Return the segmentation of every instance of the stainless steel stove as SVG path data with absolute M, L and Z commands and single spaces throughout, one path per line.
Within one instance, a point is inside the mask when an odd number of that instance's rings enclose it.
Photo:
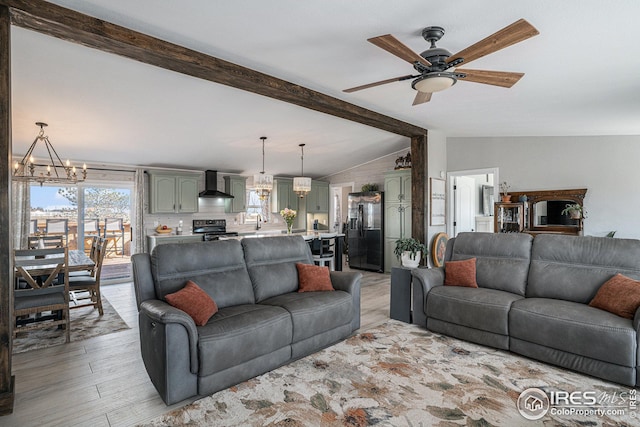
M 203 234 L 203 241 L 211 241 L 218 240 L 222 236 L 238 236 L 238 232 L 226 232 L 226 219 L 197 219 L 193 221 L 193 234 Z

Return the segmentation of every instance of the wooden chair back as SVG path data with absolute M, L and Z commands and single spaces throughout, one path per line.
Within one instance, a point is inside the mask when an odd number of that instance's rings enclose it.
M 63 236 L 62 235 L 58 236 L 28 236 L 28 244 L 30 250 L 39 249 L 62 248 L 64 245 L 63 240 Z

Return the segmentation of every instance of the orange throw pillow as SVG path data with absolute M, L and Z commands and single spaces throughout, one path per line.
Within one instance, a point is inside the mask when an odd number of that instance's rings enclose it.
M 476 281 L 476 258 L 472 258 L 467 260 L 457 261 L 447 261 L 445 264 L 445 276 L 444 285 L 451 286 L 457 286 L 478 288 Z
M 201 326 L 205 325 L 210 318 L 219 310 L 214 300 L 201 288 L 195 282 L 188 280 L 184 288 L 174 293 L 165 296 L 165 300 L 171 305 L 187 313 L 194 321 L 196 325 Z
M 299 286 L 298 292 L 327 291 L 333 291 L 334 289 L 331 282 L 329 268 L 327 267 L 312 265 L 308 264 L 296 263 L 296 267 L 298 272 Z
M 589 305 L 590 306 L 604 310 L 628 319 L 633 319 L 636 311 L 640 305 L 640 281 L 635 280 L 618 273 L 602 285 Z

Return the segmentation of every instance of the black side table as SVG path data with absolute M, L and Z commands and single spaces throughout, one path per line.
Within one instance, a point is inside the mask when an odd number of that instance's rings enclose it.
M 392 267 L 391 273 L 390 304 L 390 318 L 407 323 L 412 323 L 412 306 L 411 302 L 412 292 L 412 281 L 411 268 L 401 267 Z

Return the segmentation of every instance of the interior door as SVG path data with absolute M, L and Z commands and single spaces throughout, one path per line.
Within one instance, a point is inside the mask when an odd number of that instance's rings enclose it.
M 475 208 L 476 204 L 475 185 L 475 180 L 472 178 L 464 176 L 455 177 L 454 193 L 455 199 L 454 235 L 463 232 L 470 232 L 475 231 Z

